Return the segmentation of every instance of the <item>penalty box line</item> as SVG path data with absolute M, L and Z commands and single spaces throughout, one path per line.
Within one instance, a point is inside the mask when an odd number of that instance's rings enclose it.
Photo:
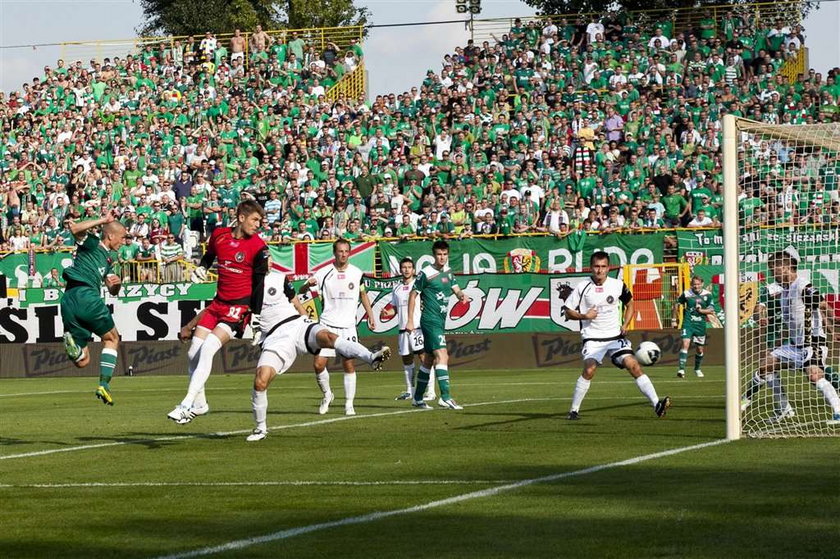
M 283 481 L 229 482 L 87 482 L 63 483 L 0 484 L 0 489 L 85 489 L 116 488 L 146 488 L 169 487 L 177 488 L 190 487 L 297 487 L 320 486 L 356 487 L 381 486 L 423 486 L 446 485 L 495 485 L 512 483 L 516 480 L 505 480 L 446 479 L 442 480 L 398 480 L 364 481 L 291 480 Z
M 724 438 L 704 443 L 672 449 L 568 472 L 564 472 L 536 478 L 528 479 L 500 486 L 467 493 L 410 507 L 355 516 L 333 521 L 292 528 L 257 537 L 235 540 L 224 544 L 162 556 L 156 559 L 185 559 L 244 549 L 256 545 L 284 540 L 310 533 L 337 527 L 375 522 L 387 518 L 415 513 L 481 498 L 491 497 L 535 484 L 548 483 L 638 464 L 640 463 L 716 446 L 730 442 Z

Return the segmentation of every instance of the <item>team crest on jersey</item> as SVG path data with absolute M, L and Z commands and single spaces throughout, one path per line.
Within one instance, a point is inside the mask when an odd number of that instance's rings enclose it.
M 442 278 L 441 279 L 441 283 L 443 283 L 445 284 L 449 282 L 448 278 L 444 277 Z
M 272 287 L 270 287 L 268 291 L 268 293 L 271 297 L 272 296 L 276 295 L 277 291 L 276 288 Z
M 235 253 L 235 261 L 239 263 L 242 263 L 245 259 L 245 253 L 241 251 L 239 251 Z
M 349 284 L 349 289 L 352 290 L 354 289 L 354 285 L 351 281 Z
M 613 304 L 615 300 L 615 298 L 611 295 L 609 295 L 606 300 L 608 304 Z

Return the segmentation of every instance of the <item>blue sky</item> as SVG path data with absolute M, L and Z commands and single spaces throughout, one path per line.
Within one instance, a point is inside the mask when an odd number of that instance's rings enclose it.
M 130 39 L 143 16 L 138 0 L 0 0 L 0 46 L 94 39 Z M 461 23 L 447 25 L 373 29 L 365 47 L 372 95 L 391 92 L 400 93 L 421 82 L 427 69 L 439 70 L 442 57 L 456 46 L 465 44 L 469 34 Z M 807 44 L 811 49 L 811 66 L 821 72 L 840 64 L 840 2 L 828 2 L 805 21 Z M 378 0 L 366 2 L 357 0 L 357 5 L 366 5 L 371 11 L 374 24 L 462 19 L 455 11 L 455 0 Z M 40 73 L 44 65 L 53 65 L 62 54 L 57 46 L 0 50 L 0 90 L 13 91 Z M 533 10 L 521 1 L 482 0 L 482 18 L 523 16 L 532 14 Z

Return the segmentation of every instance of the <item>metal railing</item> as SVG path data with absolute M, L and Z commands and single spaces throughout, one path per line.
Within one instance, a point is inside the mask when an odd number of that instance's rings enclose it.
M 367 76 L 363 59 L 356 68 L 351 72 L 346 74 L 326 92 L 326 97 L 328 101 L 333 102 L 340 100 L 349 100 L 358 101 L 366 98 L 367 86 Z
M 778 74 L 784 76 L 788 83 L 792 84 L 798 81 L 800 76 L 807 74 L 809 67 L 809 55 L 808 48 L 803 46 L 797 52 L 795 57 L 787 59 L 778 72 Z

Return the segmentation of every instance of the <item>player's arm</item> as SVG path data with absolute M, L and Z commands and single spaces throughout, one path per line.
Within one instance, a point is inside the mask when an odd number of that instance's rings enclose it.
M 113 222 L 115 218 L 109 210 L 104 216 L 98 219 L 92 220 L 70 222 L 69 229 L 72 235 L 78 240 L 82 240 L 90 229 L 109 223 Z
M 375 326 L 375 319 L 371 303 L 368 295 L 366 291 L 363 283 L 360 283 L 360 300 L 363 307 L 367 315 L 367 320 L 368 326 L 372 331 Z
M 683 293 L 678 298 L 676 302 L 673 307 L 672 313 L 671 324 L 672 328 L 679 328 L 679 316 L 680 308 L 685 305 L 686 301 Z
M 193 283 L 199 283 L 207 281 L 207 271 L 212 265 L 216 257 L 215 246 L 215 231 L 207 245 L 206 249 L 201 259 L 198 267 L 193 270 L 190 278 Z
M 249 305 L 252 315 L 259 315 L 262 309 L 264 297 L 264 287 L 265 277 L 268 272 L 268 266 L 269 262 L 268 253 L 268 247 L 264 246 L 256 255 L 254 259 L 252 274 L 252 288 L 251 297 Z
M 465 304 L 469 302 L 469 298 L 464 291 L 460 289 L 459 285 L 453 285 L 452 288 L 453 294 L 454 292 L 456 296 L 460 302 Z
M 290 302 L 300 315 L 304 317 L 308 317 L 309 315 L 306 309 L 300 301 L 297 295 L 291 282 L 287 276 L 284 282 L 284 293 Z
M 595 308 L 590 309 L 585 313 L 580 312 L 580 306 L 582 299 L 581 283 L 577 285 L 566 301 L 563 311 L 568 319 L 573 320 L 590 320 L 597 317 L 597 309 Z
M 626 284 L 623 284 L 622 293 L 619 298 L 619 299 L 624 306 L 624 315 L 621 330 L 622 335 L 625 335 L 629 328 L 634 316 L 634 303 L 631 291 L 628 289 Z
M 406 331 L 410 332 L 414 330 L 414 315 L 415 307 L 417 303 L 417 299 L 418 291 L 412 289 L 409 295 L 408 301 L 407 320 L 406 327 Z
M 193 336 L 194 331 L 198 323 L 206 312 L 206 308 L 200 311 L 196 316 L 185 325 L 181 328 L 177 336 L 180 342 L 184 343 L 190 340 Z

